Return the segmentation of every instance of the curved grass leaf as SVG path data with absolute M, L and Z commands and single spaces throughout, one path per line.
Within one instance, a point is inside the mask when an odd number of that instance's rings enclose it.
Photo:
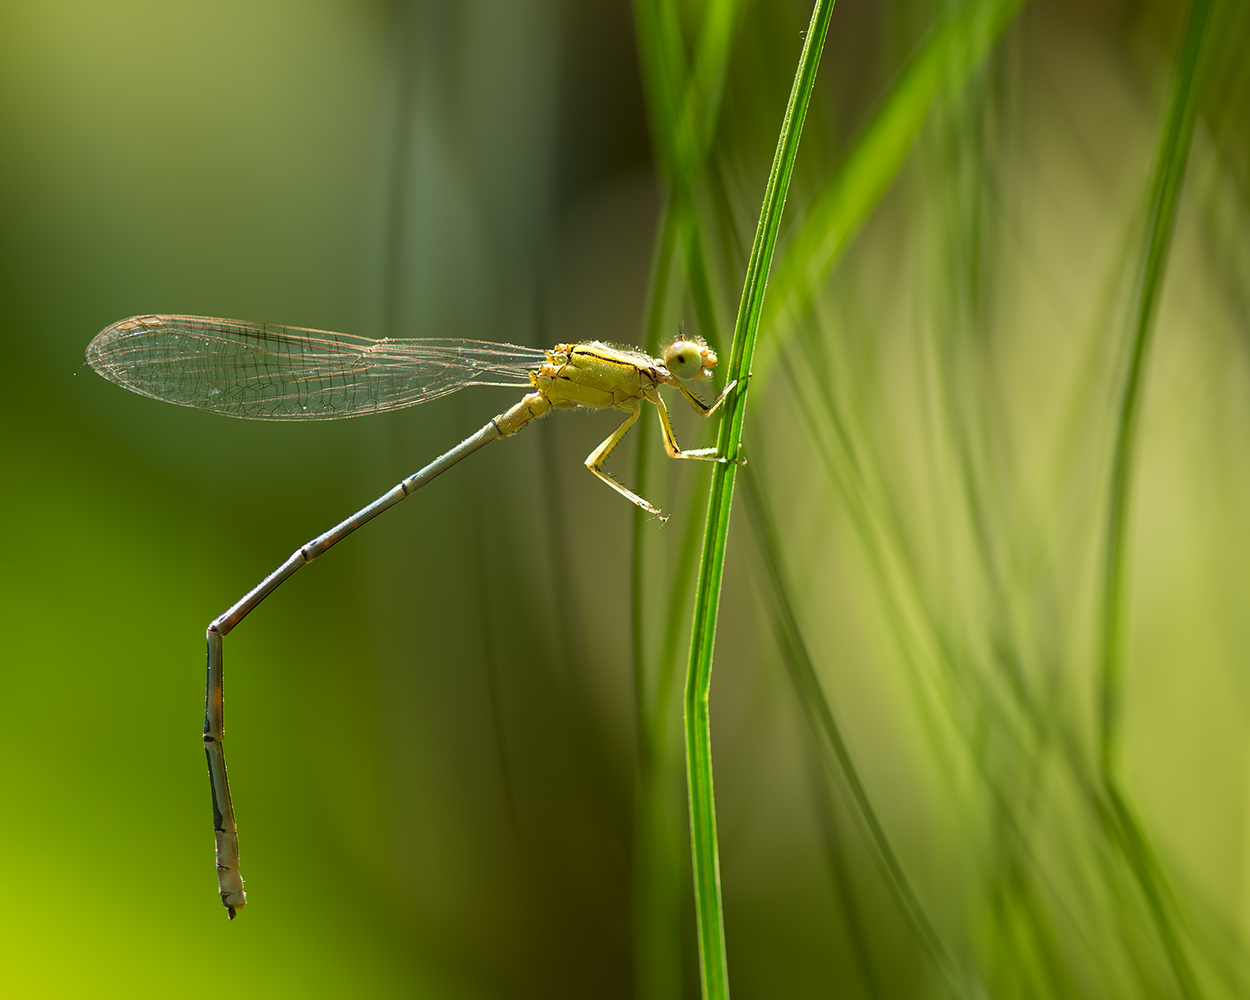
M 1173 84 L 1171 100 L 1153 170 L 1147 223 L 1130 326 L 1131 346 L 1116 428 L 1104 550 L 1101 637 L 1101 689 L 1100 768 L 1104 786 L 1106 825 L 1135 878 L 1146 901 L 1181 994 L 1188 998 L 1202 995 L 1188 958 L 1174 903 L 1151 847 L 1116 777 L 1115 757 L 1118 745 L 1123 653 L 1122 627 L 1125 583 L 1125 541 L 1130 503 L 1137 427 L 1141 406 L 1142 387 L 1163 280 L 1191 144 L 1200 87 L 1203 43 L 1213 4 L 1210 0 L 1194 0 Z
M 700 569 L 696 590 L 691 649 L 685 688 L 685 738 L 701 980 L 704 997 L 721 999 L 729 996 L 716 833 L 708 704 L 714 643 L 736 465 L 731 461 L 714 465 Z M 817 0 L 799 61 L 768 180 L 738 312 L 727 372 L 740 386 L 728 399 L 718 435 L 718 455 L 736 460 L 741 442 L 750 374 L 763 306 L 765 289 L 802 130 L 834 4 L 832 0 Z
M 935 104 L 955 94 L 984 61 L 1022 5 L 1022 0 L 995 0 L 989 4 L 972 3 L 935 29 L 892 89 L 890 95 L 855 142 L 849 154 L 804 212 L 801 222 L 778 259 L 764 325 L 770 329 L 777 325 L 776 334 L 762 346 L 755 371 L 767 372 L 793 327 L 785 318 L 806 315 L 810 303 L 858 232 L 897 178 Z

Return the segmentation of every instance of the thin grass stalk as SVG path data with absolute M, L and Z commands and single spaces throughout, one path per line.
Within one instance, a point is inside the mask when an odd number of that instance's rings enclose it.
M 647 577 L 644 544 L 646 527 L 651 517 L 639 508 L 634 508 L 631 571 L 631 631 L 640 764 L 644 771 L 649 767 L 653 736 L 646 680 L 645 595 Z M 662 212 L 649 285 L 647 313 L 642 343 L 649 350 L 653 350 L 665 321 L 666 306 L 673 293 L 675 257 L 686 222 L 682 208 L 671 199 Z M 637 425 L 638 447 L 634 481 L 638 490 L 645 496 L 649 491 L 649 464 L 651 422 L 645 421 Z
M 812 733 L 831 771 L 840 778 L 865 835 L 865 840 L 888 887 L 920 943 L 953 997 L 974 995 L 962 985 L 960 970 L 928 917 L 903 868 L 880 821 L 818 677 L 790 598 L 791 589 L 782 563 L 776 526 L 757 476 L 744 479 L 747 513 L 767 580 L 771 600 L 773 624 L 784 663 Z
M 668 735 L 672 689 L 676 665 L 676 630 L 671 624 L 685 610 L 688 582 L 693 576 L 697 518 L 688 519 L 683 555 L 672 583 L 658 667 L 648 693 L 647 593 L 657 577 L 647 558 L 646 516 L 639 509 L 634 516 L 631 569 L 632 627 L 639 761 L 634 830 L 634 987 L 637 997 L 678 997 L 682 990 L 682 946 L 680 890 L 681 852 L 680 819 L 668 795 L 676 774 Z M 685 44 L 674 6 L 651 0 L 636 0 L 634 5 L 641 68 L 645 87 L 658 172 L 668 190 L 650 283 L 649 303 L 642 343 L 654 352 L 662 340 L 671 302 L 683 299 L 691 266 L 702 266 L 699 227 L 690 193 L 703 171 L 714 130 L 740 5 L 738 0 L 715 0 L 707 6 L 690 68 L 685 65 Z M 653 455 L 653 423 L 639 426 L 635 483 L 647 494 Z M 682 255 L 692 259 L 683 273 Z M 707 281 L 700 277 L 696 299 Z
M 650 284 L 649 304 L 642 344 L 657 351 L 672 301 L 680 301 L 692 279 L 704 336 L 711 336 L 709 292 L 692 192 L 704 170 L 716 125 L 734 33 L 739 20 L 740 0 L 714 0 L 706 7 L 690 66 L 685 61 L 686 47 L 674 6 L 653 0 L 634 0 L 636 27 L 658 173 L 668 189 Z M 647 664 L 650 654 L 646 633 L 648 580 L 654 588 L 655 573 L 648 570 L 646 516 L 635 510 L 631 568 L 632 624 L 639 758 L 635 813 L 634 951 L 635 995 L 649 999 L 680 995 L 682 988 L 682 948 L 680 890 L 680 820 L 668 795 L 676 775 L 668 736 L 679 624 L 684 614 L 693 574 L 698 517 L 685 519 L 685 539 L 671 587 L 657 668 L 648 693 Z M 653 455 L 651 421 L 639 426 L 635 483 L 646 494 Z
M 812 791 L 811 795 L 823 849 L 826 856 L 834 891 L 843 917 L 851 952 L 868 1000 L 885 1000 L 886 995 L 873 961 L 866 910 L 857 896 L 850 861 L 835 809 L 833 795 L 829 785 L 824 755 L 819 753 L 819 747 L 812 747 L 806 758 L 807 770 Z
M 693 202 L 693 189 L 705 167 L 721 102 L 729 56 L 742 0 L 714 0 L 707 7 L 690 67 L 685 66 L 684 43 L 673 7 L 653 0 L 635 0 L 635 10 L 641 66 L 646 86 L 658 169 L 670 187 L 653 258 L 646 319 L 642 342 L 648 350 L 659 350 L 668 304 L 691 286 L 703 331 L 715 347 L 715 316 L 698 219 Z M 646 514 L 635 512 L 632 581 L 635 685 L 640 706 L 646 703 L 643 586 L 645 580 L 643 534 Z M 635 481 L 645 494 L 652 449 L 645 446 L 651 422 L 639 426 L 640 443 Z M 640 707 L 640 746 L 644 755 L 654 737 L 652 721 Z M 679 269 L 679 250 L 687 259 L 684 275 Z M 658 685 L 655 695 L 658 704 L 665 694 L 664 685 Z
M 888 97 L 856 139 L 841 164 L 810 203 L 777 263 L 773 296 L 769 296 L 765 325 L 778 331 L 761 349 L 759 372 L 767 372 L 844 253 L 898 177 L 933 109 L 959 92 L 973 74 L 980 69 L 1023 4 L 1023 0 L 992 0 L 967 5 L 933 31 L 892 88 Z
M 1172 99 L 1156 159 L 1148 208 L 1149 214 L 1133 316 L 1131 353 L 1118 413 L 1108 510 L 1104 567 L 1101 651 L 1101 699 L 1100 766 L 1105 777 L 1113 774 L 1115 749 L 1118 742 L 1123 651 L 1122 628 L 1124 581 L 1124 546 L 1142 385 L 1166 263 L 1193 133 L 1200 51 L 1212 0 L 1194 0 L 1173 87 Z
M 680 925 L 679 846 L 671 843 L 666 812 L 662 728 L 651 708 L 653 700 L 647 689 L 646 598 L 648 576 L 644 532 L 649 518 L 641 509 L 634 509 L 631 569 L 631 628 L 638 758 L 633 824 L 632 948 L 635 996 L 661 999 L 681 997 L 682 957 Z M 662 213 L 651 275 L 644 344 L 650 348 L 662 325 L 674 278 L 674 249 L 679 240 L 680 223 L 671 202 Z M 645 496 L 649 491 L 650 422 L 643 422 L 637 429 L 639 435 L 635 482 Z
M 714 464 L 695 603 L 690 656 L 685 690 L 685 738 L 702 995 L 709 1000 L 728 1000 L 729 990 L 716 833 L 708 704 L 713 653 L 736 464 L 732 461 Z M 735 326 L 727 377 L 738 380 L 739 388 L 727 401 L 718 436 L 718 455 L 737 460 L 742 437 L 750 369 L 754 354 L 766 284 L 801 134 L 835 0 L 817 0 L 805 39 L 768 180 Z
M 1193 0 L 1173 87 L 1172 96 L 1155 163 L 1148 206 L 1148 219 L 1131 324 L 1132 343 L 1116 426 L 1104 558 L 1101 646 L 1099 764 L 1105 792 L 1105 820 L 1143 894 L 1182 995 L 1193 998 L 1202 994 L 1189 962 L 1175 915 L 1175 904 L 1149 842 L 1120 786 L 1114 769 L 1120 731 L 1126 562 L 1125 543 L 1130 505 L 1137 425 L 1140 417 L 1142 385 L 1151 346 L 1155 315 L 1162 286 L 1192 139 L 1198 97 L 1203 42 L 1212 7 L 1212 0 Z

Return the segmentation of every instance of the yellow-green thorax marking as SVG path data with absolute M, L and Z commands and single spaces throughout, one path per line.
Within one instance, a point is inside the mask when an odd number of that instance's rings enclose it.
M 547 361 L 530 375 L 534 391 L 509 410 L 493 419 L 502 436 L 512 435 L 551 410 L 578 407 L 624 410 L 630 416 L 585 459 L 589 470 L 622 495 L 661 520 L 667 519 L 657 508 L 610 477 L 601 468 L 603 461 L 640 415 L 642 403 L 650 400 L 658 409 L 666 451 L 672 458 L 718 460 L 714 449 L 682 450 L 677 442 L 658 387 L 663 383 L 677 388 L 697 412 L 706 418 L 718 408 L 735 383 L 729 383 L 712 404 L 706 404 L 686 386 L 685 381 L 708 380 L 717 361 L 715 353 L 700 341 L 680 339 L 668 346 L 662 359 L 653 359 L 640 352 L 612 347 L 596 341 L 579 344 L 561 344 L 547 352 Z

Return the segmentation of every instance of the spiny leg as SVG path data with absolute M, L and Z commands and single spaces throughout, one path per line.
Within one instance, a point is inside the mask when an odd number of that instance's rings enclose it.
M 729 459 L 718 456 L 716 448 L 695 449 L 686 451 L 681 450 L 671 426 L 667 410 L 659 394 L 648 396 L 656 405 L 660 417 L 666 450 L 670 457 L 740 463 L 745 465 L 745 459 Z M 671 384 L 675 385 L 694 409 L 704 418 L 710 417 L 723 403 L 729 394 L 739 384 L 736 379 L 729 382 L 711 404 L 706 404 L 681 381 L 675 380 Z
M 666 451 L 671 458 L 694 459 L 710 461 L 725 461 L 718 456 L 716 447 L 684 451 L 680 448 L 672 428 L 665 404 L 657 393 L 649 397 L 656 405 L 662 428 L 662 435 Z M 719 405 L 719 400 L 714 406 Z
M 585 465 L 596 476 L 624 497 L 654 516 L 662 522 L 667 520 L 667 516 L 643 498 L 628 489 L 609 475 L 602 471 L 601 467 L 607 456 L 639 417 L 641 406 L 636 400 L 633 407 L 625 421 L 586 458 Z
M 739 384 L 736 379 L 727 383 L 715 400 L 710 404 L 705 403 L 683 383 L 677 379 L 671 382 L 682 394 L 696 411 L 705 418 L 711 416 L 722 404 L 729 394 Z

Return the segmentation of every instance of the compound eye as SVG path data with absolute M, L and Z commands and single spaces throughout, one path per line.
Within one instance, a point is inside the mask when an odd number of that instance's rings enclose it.
M 704 363 L 703 354 L 700 345 L 690 341 L 678 340 L 669 346 L 664 355 L 664 363 L 669 372 L 684 380 L 695 378 L 702 374 Z

